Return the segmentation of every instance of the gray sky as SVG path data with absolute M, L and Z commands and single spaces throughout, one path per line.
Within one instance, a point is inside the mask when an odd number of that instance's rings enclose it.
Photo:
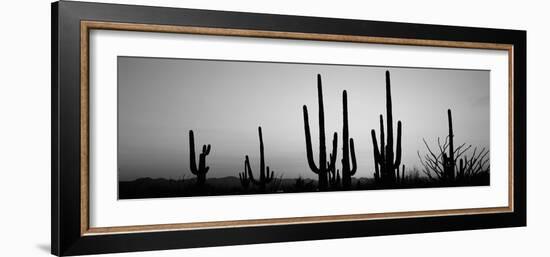
M 452 109 L 456 145 L 463 142 L 489 148 L 489 71 L 383 67 L 303 64 L 127 57 L 118 57 L 118 152 L 119 180 L 129 180 L 141 177 L 190 178 L 188 130 L 194 130 L 196 152 L 204 144 L 212 144 L 212 150 L 206 162 L 211 167 L 207 177 L 235 176 L 243 169 L 244 155 L 249 154 L 253 171 L 257 174 L 259 163 L 259 145 L 257 127 L 262 125 L 266 164 L 286 178 L 302 177 L 317 178 L 307 165 L 303 124 L 302 105 L 308 106 L 315 160 L 318 164 L 318 107 L 316 74 L 322 74 L 327 144 L 327 152 L 330 151 L 333 131 L 339 133 L 338 169 L 341 165 L 342 91 L 348 90 L 349 131 L 355 142 L 358 170 L 355 177 L 373 177 L 373 153 L 370 130 L 375 128 L 379 136 L 379 114 L 385 114 L 385 70 L 391 71 L 394 126 L 395 134 L 397 119 L 403 122 L 403 163 L 408 167 L 420 166 L 416 150 L 425 151 L 422 138 L 435 145 L 437 136 L 445 137 L 447 133 L 447 108 Z

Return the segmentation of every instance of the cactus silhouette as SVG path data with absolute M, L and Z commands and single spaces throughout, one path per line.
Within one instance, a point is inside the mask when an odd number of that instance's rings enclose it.
M 467 181 L 473 177 L 481 173 L 488 172 L 489 170 L 487 155 L 490 153 L 484 147 L 480 150 L 476 147 L 470 156 L 459 157 L 462 155 L 462 151 L 460 151 L 460 145 L 455 151 L 455 158 L 459 158 L 459 164 L 457 172 L 454 180 L 461 181 Z
M 428 152 L 423 158 L 420 154 L 420 151 L 417 152 L 419 158 L 424 169 L 422 171 L 432 180 L 438 180 L 450 183 L 458 182 L 459 183 L 466 182 L 483 173 L 489 172 L 489 161 L 488 157 L 489 151 L 485 148 L 474 147 L 472 152 L 468 151 L 473 147 L 464 143 L 455 146 L 454 134 L 451 109 L 447 109 L 448 123 L 448 134 L 443 142 L 438 136 L 436 150 L 432 151 L 424 138 L 423 141 Z
M 328 172 L 328 179 L 330 187 L 334 189 L 338 188 L 341 183 L 340 171 L 336 169 L 336 153 L 333 149 L 337 149 L 338 140 L 336 132 L 333 138 L 332 145 L 333 153 L 329 153 L 329 162 L 327 162 Z M 335 163 L 332 166 L 331 163 Z
M 374 179 L 375 183 L 379 183 L 380 181 L 380 173 L 379 166 L 377 162 L 376 158 L 374 158 L 374 168 L 375 166 Z M 376 145 L 376 143 L 373 143 L 373 145 Z
M 249 178 L 253 183 L 259 187 L 262 192 L 265 192 L 266 185 L 272 181 L 274 177 L 274 173 L 272 170 L 270 173 L 270 167 L 265 165 L 264 154 L 264 149 L 262 133 L 261 127 L 258 127 L 259 138 L 260 142 L 260 175 L 258 180 L 255 179 L 252 172 L 248 155 L 245 156 L 245 170 L 248 174 Z
M 460 180 L 464 178 L 465 174 L 466 167 L 465 162 L 467 163 L 467 159 L 466 158 L 461 158 L 459 161 L 459 169 L 457 173 L 457 179 Z M 466 161 L 464 160 L 466 159 Z
M 198 169 L 196 163 L 194 139 L 194 134 L 192 130 L 190 130 L 189 133 L 190 158 L 190 169 L 192 173 L 197 177 L 196 183 L 200 186 L 204 185 L 206 178 L 206 174 L 210 167 L 206 166 L 206 156 L 210 153 L 211 148 L 211 144 L 203 145 L 202 152 L 199 156 L 199 164 Z
M 341 183 L 341 179 L 340 172 L 339 170 L 334 171 L 334 169 L 330 171 L 328 175 L 329 175 L 329 184 L 332 189 L 338 189 Z
M 448 127 L 449 153 L 443 153 L 442 157 L 443 161 L 442 165 L 443 167 L 443 180 L 449 181 L 453 181 L 455 178 L 455 166 L 456 162 L 454 154 L 455 149 L 454 148 L 454 141 L 453 136 L 454 138 L 452 123 L 452 114 L 450 109 L 449 108 L 447 112 L 448 120 Z
M 240 182 L 242 187 L 246 190 L 249 188 L 250 182 L 250 178 L 248 177 L 247 166 L 246 168 L 246 163 L 245 161 L 244 167 L 244 171 L 238 173 Z
M 405 165 L 403 164 L 402 166 L 401 173 L 400 175 L 399 167 L 396 171 L 396 180 L 399 184 L 403 184 L 405 177 Z
M 371 130 L 371 133 L 374 151 L 375 169 L 375 179 L 384 184 L 395 184 L 396 180 L 396 169 L 398 169 L 401 162 L 401 132 L 402 128 L 401 121 L 398 121 L 397 136 L 397 140 L 395 153 L 393 149 L 393 125 L 392 106 L 391 89 L 390 74 L 387 70 L 385 74 L 386 82 L 386 100 L 387 136 L 385 145 L 383 115 L 380 115 L 380 148 L 378 146 L 375 129 Z
M 325 127 L 324 116 L 324 110 L 322 90 L 322 85 L 321 76 L 319 73 L 317 76 L 318 99 L 319 105 L 319 166 L 316 165 L 314 160 L 309 123 L 308 112 L 306 104 L 303 107 L 304 125 L 306 144 L 306 153 L 309 167 L 314 173 L 318 175 L 318 186 L 319 190 L 326 190 L 328 187 L 328 172 L 335 169 L 335 165 L 337 153 L 337 133 L 335 132 L 333 136 L 333 147 L 329 162 L 327 162 L 326 149 Z
M 351 186 L 351 177 L 355 174 L 357 170 L 357 166 L 355 152 L 354 143 L 353 138 L 349 139 L 348 113 L 347 100 L 347 93 L 345 89 L 343 92 L 343 130 L 342 134 L 343 138 L 342 156 L 342 184 L 345 189 L 349 189 Z M 350 153 L 351 155 L 351 168 L 350 165 Z

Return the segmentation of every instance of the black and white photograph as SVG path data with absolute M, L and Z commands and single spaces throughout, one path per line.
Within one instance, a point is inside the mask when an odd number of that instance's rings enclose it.
M 0 150 L 2 216 L 0 256 L 144 256 L 333 257 L 349 253 L 360 256 L 455 257 L 549 255 L 548 236 L 550 229 L 550 174 L 546 163 L 549 138 L 550 82 L 547 69 L 550 52 L 549 14 L 544 1 L 459 1 L 444 4 L 434 0 L 410 1 L 217 0 L 195 1 L 151 0 L 10 0 L 3 4 L 2 76 Z
M 386 190 L 481 186 L 490 186 L 490 70 L 482 70 L 301 63 L 293 63 L 119 56 L 117 60 L 118 124 L 118 199 L 126 199 L 341 191 L 358 190 Z

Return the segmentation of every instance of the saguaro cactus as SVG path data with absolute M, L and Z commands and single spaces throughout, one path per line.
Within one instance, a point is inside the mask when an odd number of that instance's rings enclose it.
M 489 168 L 486 157 L 490 153 L 484 148 L 480 148 L 474 147 L 473 152 L 468 153 L 472 146 L 465 143 L 455 145 L 452 117 L 452 113 L 450 109 L 447 110 L 448 122 L 448 134 L 443 142 L 438 137 L 437 142 L 438 150 L 432 151 L 425 140 L 423 140 L 428 152 L 423 158 L 418 151 L 419 158 L 424 169 L 422 170 L 430 179 L 453 183 L 456 182 L 463 182 L 471 177 L 476 175 L 480 172 Z
M 396 171 L 396 179 L 399 184 L 402 184 L 404 182 L 405 176 L 405 165 L 403 164 L 402 166 L 401 173 L 400 175 L 399 167 Z
M 261 191 L 265 191 L 266 185 L 272 181 L 274 177 L 274 172 L 270 170 L 269 166 L 266 167 L 264 157 L 264 149 L 262 133 L 261 127 L 258 127 L 259 138 L 260 142 L 260 176 L 258 180 L 255 179 L 252 172 L 248 155 L 245 156 L 245 170 L 248 174 L 250 181 L 251 181 L 260 188 Z
M 190 169 L 192 173 L 197 177 L 196 183 L 200 186 L 204 185 L 206 178 L 206 174 L 210 167 L 206 166 L 206 157 L 210 152 L 211 148 L 211 144 L 203 145 L 202 152 L 199 156 L 199 165 L 197 169 L 195 157 L 194 132 L 191 129 L 189 132 L 190 160 Z
M 465 158 L 461 158 L 459 162 L 459 169 L 456 177 L 458 181 L 464 179 L 466 167 L 468 162 L 469 161 Z
M 379 166 L 377 162 L 376 157 L 374 159 L 374 165 L 375 169 L 374 176 L 374 181 L 377 183 L 381 182 L 380 181 L 380 173 Z M 373 142 L 373 145 L 376 145 L 376 142 Z
M 242 187 L 246 190 L 247 189 L 248 189 L 250 182 L 250 177 L 249 179 L 247 170 L 246 163 L 245 161 L 244 167 L 244 171 L 238 173 L 240 182 Z
M 343 92 L 343 131 L 342 164 L 342 183 L 343 187 L 347 189 L 351 187 L 351 177 L 355 174 L 357 170 L 357 166 L 353 138 L 349 139 L 348 113 L 347 98 L 347 93 L 345 89 Z M 351 168 L 350 165 L 350 153 L 351 155 Z
M 317 74 L 317 81 L 319 108 L 319 166 L 316 165 L 314 160 L 311 139 L 311 135 L 309 125 L 308 111 L 306 105 L 303 106 L 304 125 L 306 144 L 306 153 L 309 167 L 314 173 L 318 175 L 318 186 L 319 190 L 326 190 L 328 187 L 328 176 L 329 170 L 333 170 L 335 165 L 337 152 L 337 134 L 335 131 L 333 138 L 333 146 L 330 162 L 327 162 L 326 149 L 325 129 L 323 97 L 322 92 L 322 86 L 321 75 Z
M 332 189 L 336 189 L 340 186 L 341 182 L 340 170 L 336 170 L 336 171 L 331 170 L 328 175 L 329 175 L 329 184 Z
M 337 144 L 338 140 L 336 132 L 333 139 L 332 147 L 333 151 L 329 156 L 330 161 L 327 164 L 329 170 L 328 171 L 328 176 L 329 184 L 331 188 L 335 189 L 339 187 L 341 183 L 340 171 L 336 169 L 336 164 L 335 166 L 336 160 L 336 153 L 333 149 L 337 149 Z M 335 163 L 332 166 L 331 163 Z
M 454 153 L 455 152 L 454 145 L 454 141 L 453 136 L 454 138 L 452 123 L 452 116 L 451 111 L 449 108 L 447 112 L 448 118 L 448 127 L 449 153 L 443 153 L 442 157 L 443 161 L 443 180 L 450 181 L 454 181 L 455 177 L 455 167 L 456 161 Z
M 395 153 L 393 149 L 393 123 L 392 108 L 391 89 L 390 74 L 387 70 L 385 74 L 386 80 L 386 105 L 387 127 L 387 144 L 385 144 L 384 132 L 383 115 L 380 115 L 380 148 L 378 146 L 375 129 L 371 130 L 371 133 L 374 151 L 375 169 L 375 179 L 379 176 L 377 180 L 384 184 L 395 184 L 396 180 L 396 169 L 398 169 L 401 162 L 401 134 L 402 128 L 401 121 L 398 121 L 397 136 L 397 141 Z

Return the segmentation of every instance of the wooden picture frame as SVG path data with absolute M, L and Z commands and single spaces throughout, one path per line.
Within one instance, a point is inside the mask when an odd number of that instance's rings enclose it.
M 367 21 L 200 10 L 60 1 L 52 4 L 52 239 L 52 255 L 72 255 L 230 245 L 384 235 L 522 226 L 526 225 L 526 31 Z M 496 207 L 355 214 L 260 219 L 189 222 L 127 226 L 90 227 L 89 162 L 89 132 L 91 128 L 89 121 L 89 34 L 91 30 L 105 30 L 229 36 L 259 38 L 292 39 L 310 41 L 350 42 L 389 45 L 404 45 L 475 49 L 495 49 L 508 51 L 508 130 L 509 147 L 508 152 L 508 205 Z

